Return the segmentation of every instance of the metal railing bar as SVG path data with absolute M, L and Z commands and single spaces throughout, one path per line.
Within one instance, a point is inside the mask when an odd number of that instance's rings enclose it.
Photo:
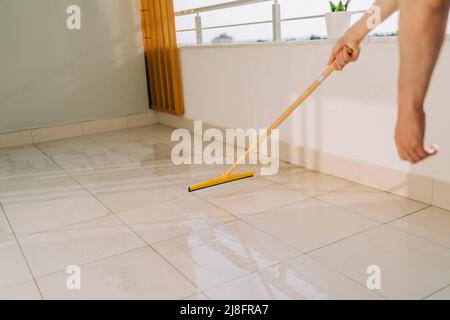
M 204 30 L 216 29 L 232 27 L 247 26 L 252 25 L 265 24 L 272 23 L 272 20 L 267 20 L 265 21 L 260 21 L 244 23 L 233 24 L 223 25 L 214 26 L 204 27 L 201 29 Z M 192 32 L 197 30 L 194 28 L 190 28 L 192 29 L 182 29 L 176 31 L 178 32 Z
M 294 21 L 299 20 L 303 20 L 319 18 L 324 18 L 325 16 L 325 14 L 320 14 L 322 15 L 316 15 L 299 17 L 287 18 L 281 19 L 282 22 Z M 360 10 L 358 11 L 349 11 L 353 14 L 360 14 L 368 12 L 365 10 Z
M 177 32 L 193 32 L 198 30 L 196 28 L 192 28 L 190 29 L 181 29 L 175 31 Z
M 202 30 L 215 29 L 231 27 L 247 26 L 251 25 L 264 24 L 272 23 L 272 20 L 266 20 L 264 21 L 259 21 L 244 23 L 233 24 L 203 27 Z M 324 18 L 325 16 L 323 13 L 322 15 L 318 15 L 308 16 L 299 17 L 287 18 L 281 19 L 281 22 L 285 22 L 301 20 L 313 19 L 320 18 Z M 196 28 L 190 28 L 188 29 L 182 29 L 176 31 L 178 32 L 191 32 L 196 31 Z M 366 10 L 360 10 L 358 11 L 353 11 L 350 13 L 357 14 L 361 14 L 366 12 Z
M 214 29 L 216 29 L 228 27 L 232 27 L 247 26 L 252 25 L 265 24 L 272 23 L 272 20 L 268 20 L 266 21 L 262 21 L 243 23 L 233 24 L 221 26 L 216 26 L 204 27 L 203 30 Z
M 214 11 L 217 10 L 224 9 L 241 6 L 253 4 L 265 2 L 273 2 L 273 0 L 234 0 L 236 1 L 231 1 L 226 3 L 222 3 L 214 5 L 207 6 L 196 8 L 175 12 L 175 16 L 181 16 L 194 14 L 204 12 Z

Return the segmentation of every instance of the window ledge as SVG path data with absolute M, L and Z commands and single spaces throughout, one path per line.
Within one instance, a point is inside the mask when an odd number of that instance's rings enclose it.
M 200 49 L 223 48 L 230 48 L 253 47 L 295 46 L 313 46 L 330 45 L 334 44 L 336 40 L 325 39 L 321 40 L 307 40 L 289 41 L 271 42 L 272 41 L 265 42 L 248 42 L 225 44 L 213 44 L 191 45 L 179 45 L 179 49 Z M 369 37 L 365 39 L 363 43 L 367 44 L 386 43 L 397 43 L 398 37 L 396 36 L 387 36 L 385 37 Z M 446 35 L 446 41 L 450 41 L 450 35 Z

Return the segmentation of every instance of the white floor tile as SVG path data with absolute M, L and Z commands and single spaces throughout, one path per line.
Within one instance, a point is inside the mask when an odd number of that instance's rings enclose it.
M 147 247 L 85 265 L 81 267 L 81 290 L 67 290 L 66 282 L 69 275 L 63 272 L 37 279 L 38 284 L 45 299 L 82 300 L 86 299 L 90 300 L 97 299 L 125 300 L 168 299 L 181 299 L 194 294 L 199 291 L 154 251 Z
M 19 184 L 27 184 L 42 180 L 52 179 L 59 178 L 68 177 L 61 168 L 49 160 L 43 160 L 32 163 L 25 166 L 14 167 L 4 168 L 0 168 L 0 186 L 5 186 Z
M 223 226 L 167 241 L 154 245 L 155 249 L 159 252 L 201 289 L 207 289 L 250 273 L 299 255 L 299 253 L 265 234 L 242 222 L 233 222 Z
M 26 235 L 51 229 L 107 215 L 109 211 L 91 195 L 75 182 L 71 179 L 63 178 L 65 179 L 51 179 L 44 181 L 36 182 L 25 185 L 17 185 L 0 188 L 0 199 L 3 204 L 5 212 L 17 237 L 22 237 Z
M 340 178 L 325 174 L 302 169 L 301 167 L 295 170 L 289 170 L 274 176 L 266 177 L 269 180 L 283 185 L 291 189 L 300 191 L 309 196 L 317 196 L 332 191 L 338 190 L 350 186 L 355 183 Z
M 372 230 L 323 248 L 309 255 L 334 269 L 339 271 L 363 284 L 367 283 L 369 276 L 366 271 L 369 266 L 376 265 L 381 269 L 381 289 L 379 293 L 388 298 L 395 299 L 421 299 L 450 283 L 450 250 L 386 226 L 381 226 Z
M 151 244 L 205 229 L 232 221 L 234 217 L 219 209 L 194 196 L 189 196 L 173 200 L 158 204 L 144 207 L 125 212 L 119 215 L 120 219 L 122 220 L 141 236 L 146 242 Z
M 298 203 L 273 210 L 257 215 L 244 218 L 251 224 L 303 252 L 307 252 L 313 250 L 371 228 L 377 225 L 378 223 L 315 199 L 310 199 Z
M 154 162 L 153 165 L 154 166 L 146 164 L 146 167 L 148 167 L 154 172 L 158 175 L 163 177 L 184 188 L 187 189 L 189 185 L 200 183 L 207 180 L 212 179 L 219 176 L 223 174 L 227 167 L 222 165 L 210 165 L 212 166 L 204 165 L 173 165 L 173 164 L 162 166 L 156 166 Z
M 25 206 L 31 204 L 58 199 L 65 199 L 85 195 L 85 191 L 75 180 L 68 176 L 60 176 L 55 178 L 32 181 L 25 183 L 0 186 L 0 199 L 6 211 L 10 208 Z
M 450 196 L 449 198 L 450 190 L 450 183 L 448 182 L 438 181 L 434 180 L 432 186 L 432 204 L 439 207 L 449 210 L 450 210 Z
M 9 223 L 2 209 L 0 207 L 0 242 L 2 242 L 13 239 L 14 237 L 14 235 L 9 225 Z
M 350 211 L 384 223 L 400 218 L 411 213 L 422 209 L 428 206 L 427 204 L 408 199 L 395 195 L 358 185 L 321 196 L 320 199 Z
M 32 166 L 36 162 L 48 160 L 48 159 L 39 149 L 32 145 L 27 145 L 25 146 L 15 147 L 0 149 L 0 167 L 27 167 Z
M 62 161 L 69 160 L 77 158 L 98 155 L 104 153 L 108 151 L 108 149 L 95 142 L 88 137 L 79 137 L 75 138 L 45 142 L 38 145 L 39 149 L 46 153 L 50 157 L 57 162 Z
M 306 256 L 302 256 L 269 268 L 207 291 L 207 295 L 216 300 L 329 300 L 378 300 L 383 298 L 365 287 L 328 268 Z
M 449 286 L 445 288 L 426 298 L 428 299 L 425 300 L 450 300 L 450 286 Z
M 74 174 L 75 179 L 81 183 L 86 188 L 96 195 L 97 198 L 113 212 L 117 213 L 121 212 L 186 196 L 188 192 L 166 180 L 153 174 L 148 170 L 141 168 L 134 167 L 130 168 L 122 168 L 95 170 Z
M 128 157 L 132 161 L 149 167 L 163 163 L 166 164 L 172 164 L 171 157 L 171 150 L 167 145 L 163 144 L 156 144 L 148 143 L 144 141 L 132 141 L 126 144 L 113 147 L 112 146 L 110 150 L 114 152 Z
M 59 165 L 65 170 L 70 173 L 74 173 L 83 172 L 95 169 L 107 169 L 121 167 L 132 167 L 136 165 L 134 160 L 127 155 L 120 154 L 112 151 L 108 151 L 98 155 L 84 155 L 70 160 L 58 161 L 58 165 Z
M 0 301 L 11 300 L 40 300 L 42 299 L 34 281 L 29 281 L 24 283 L 5 288 L 0 290 Z
M 198 294 L 193 295 L 186 298 L 184 300 L 194 301 L 195 300 L 210 300 L 206 295 L 202 293 L 198 293 Z
M 90 136 L 91 139 L 97 143 L 109 148 L 112 147 L 117 147 L 134 142 L 138 141 L 143 142 L 149 144 L 157 144 L 159 143 L 170 144 L 170 139 L 173 129 L 165 126 L 159 125 L 151 125 L 142 127 L 129 129 L 97 134 Z
M 448 211 L 434 207 L 430 207 L 414 214 L 393 222 L 389 225 L 406 232 L 426 239 L 443 246 L 450 248 L 450 211 Z
M 113 216 L 107 217 L 98 219 L 73 225 L 69 227 L 60 228 L 19 239 L 19 241 L 32 271 L 35 277 L 40 277 L 52 273 L 65 270 L 72 265 L 81 265 L 142 247 L 146 244 L 126 226 Z
M 279 185 L 270 182 L 260 178 L 251 178 L 253 179 L 238 181 L 232 184 L 228 184 L 221 188 L 208 190 L 198 194 L 203 198 L 208 201 L 223 209 L 229 213 L 241 217 L 272 209 L 297 202 L 306 198 L 302 193 L 291 190 Z
M 16 241 L 12 239 L 11 241 L 1 242 L 0 245 L 0 289 L 24 282 L 32 279 L 32 276 L 27 266 L 26 262 Z

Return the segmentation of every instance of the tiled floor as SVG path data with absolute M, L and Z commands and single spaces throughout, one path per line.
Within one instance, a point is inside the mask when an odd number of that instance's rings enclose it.
M 402 299 L 450 299 L 450 212 L 352 183 L 348 181 L 284 164 L 278 176 L 254 178 L 189 194 L 186 190 L 188 184 L 217 176 L 224 166 L 173 165 L 170 160 L 171 149 L 170 128 L 159 125 L 144 127 L 40 144 L 0 150 L 0 299 Z M 367 272 L 369 266 L 378 266 L 380 271 L 380 289 L 371 290 L 366 286 L 374 277 Z M 68 286 L 77 274 L 72 273 L 72 266 L 79 266 L 81 273 L 81 290 L 69 290 Z

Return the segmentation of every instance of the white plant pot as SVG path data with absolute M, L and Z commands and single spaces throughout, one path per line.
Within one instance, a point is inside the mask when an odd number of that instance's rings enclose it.
M 350 27 L 352 14 L 349 12 L 329 12 L 325 14 L 327 29 L 328 39 L 339 39 L 347 30 Z

